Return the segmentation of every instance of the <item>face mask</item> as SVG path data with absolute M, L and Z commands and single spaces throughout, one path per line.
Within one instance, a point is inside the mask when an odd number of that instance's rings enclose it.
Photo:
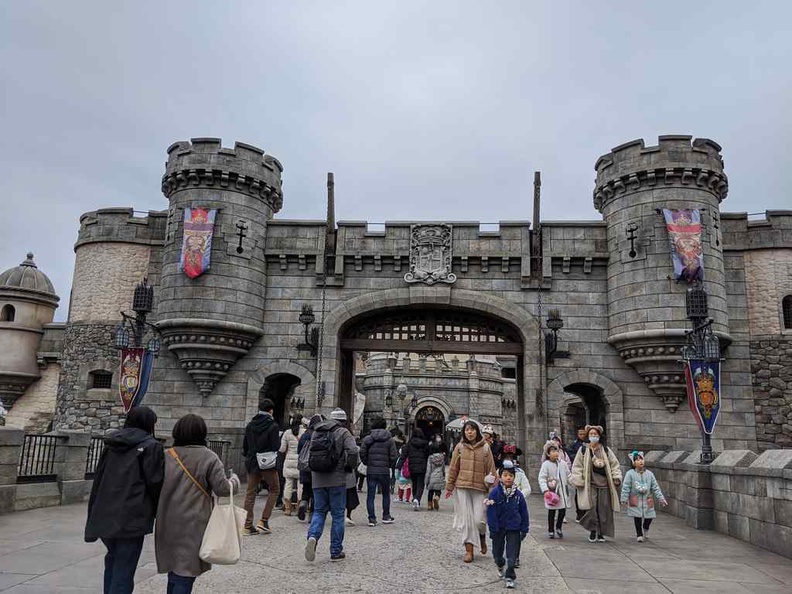
M 594 436 L 589 438 L 590 443 L 595 443 L 593 444 L 599 443 L 600 439 L 598 436 Z

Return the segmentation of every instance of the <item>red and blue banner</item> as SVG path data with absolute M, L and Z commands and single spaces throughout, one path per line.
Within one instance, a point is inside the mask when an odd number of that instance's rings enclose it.
M 688 400 L 691 410 L 701 430 L 707 434 L 712 434 L 714 429 L 721 405 L 720 382 L 720 361 L 693 360 L 685 361 L 685 372 Z
M 214 224 L 217 211 L 199 208 L 185 208 L 183 242 L 179 266 L 179 270 L 184 272 L 189 278 L 196 278 L 205 272 L 210 268 L 210 258 Z
M 664 216 L 669 236 L 671 253 L 676 280 L 684 280 L 688 283 L 703 280 L 704 274 L 704 260 L 701 234 L 702 230 L 701 215 L 699 209 L 687 209 L 681 210 L 663 209 Z
M 121 350 L 121 360 L 119 386 L 120 397 L 125 413 L 129 412 L 131 408 L 140 404 L 147 391 L 154 362 L 154 355 L 143 348 L 130 348 Z

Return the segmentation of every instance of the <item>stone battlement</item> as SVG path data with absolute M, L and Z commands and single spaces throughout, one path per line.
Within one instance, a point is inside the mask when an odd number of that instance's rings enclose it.
M 135 216 L 135 211 L 131 208 L 108 208 L 84 213 L 80 218 L 80 227 L 75 249 L 87 244 L 102 242 L 121 243 L 130 243 L 144 245 L 160 245 L 164 239 L 167 216 L 167 211 L 149 211 L 146 216 Z
M 728 193 L 728 178 L 723 172 L 723 162 L 720 145 L 709 139 L 701 138 L 694 139 L 688 135 L 668 135 L 659 137 L 658 145 L 647 147 L 641 138 L 616 147 L 598 159 L 595 165 L 597 175 L 594 192 L 594 205 L 601 212 L 603 205 L 616 195 L 641 189 L 668 186 L 688 186 L 710 192 L 722 201 Z
M 275 157 L 268 155 L 261 149 L 244 143 L 236 142 L 233 149 L 222 147 L 221 140 L 216 138 L 194 138 L 190 141 L 179 141 L 169 146 L 165 174 L 162 179 L 162 192 L 167 197 L 180 190 L 190 188 L 215 188 L 222 191 L 236 191 L 263 199 L 271 205 L 275 213 L 282 207 L 281 175 L 284 168 Z
M 767 210 L 763 219 L 749 219 L 748 213 L 721 213 L 723 243 L 725 250 L 748 250 L 782 248 L 792 248 L 792 210 Z

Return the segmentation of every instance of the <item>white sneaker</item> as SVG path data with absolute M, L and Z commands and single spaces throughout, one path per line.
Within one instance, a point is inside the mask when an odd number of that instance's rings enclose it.
M 508 589 L 514 589 L 515 587 L 515 581 L 511 579 L 507 579 L 505 583 L 505 587 Z
M 637 538 L 637 542 L 639 543 L 643 543 L 644 541 L 644 537 L 642 536 L 638 536 Z
M 413 499 L 413 507 L 414 511 L 419 511 L 420 508 L 420 504 L 418 500 L 417 499 Z
M 356 526 L 356 524 L 351 518 L 347 517 L 345 517 L 345 524 L 348 526 Z
M 649 528 L 647 528 L 643 530 L 644 536 L 644 538 L 648 540 L 648 536 Z
M 317 539 L 314 537 L 308 537 L 305 548 L 305 560 L 312 562 L 316 559 L 315 558 L 317 543 Z

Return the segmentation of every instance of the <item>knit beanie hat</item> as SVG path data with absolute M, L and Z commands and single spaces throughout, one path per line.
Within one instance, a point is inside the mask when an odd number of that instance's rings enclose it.
M 330 412 L 330 419 L 338 421 L 347 421 L 347 415 L 344 410 L 340 408 L 337 408 Z

